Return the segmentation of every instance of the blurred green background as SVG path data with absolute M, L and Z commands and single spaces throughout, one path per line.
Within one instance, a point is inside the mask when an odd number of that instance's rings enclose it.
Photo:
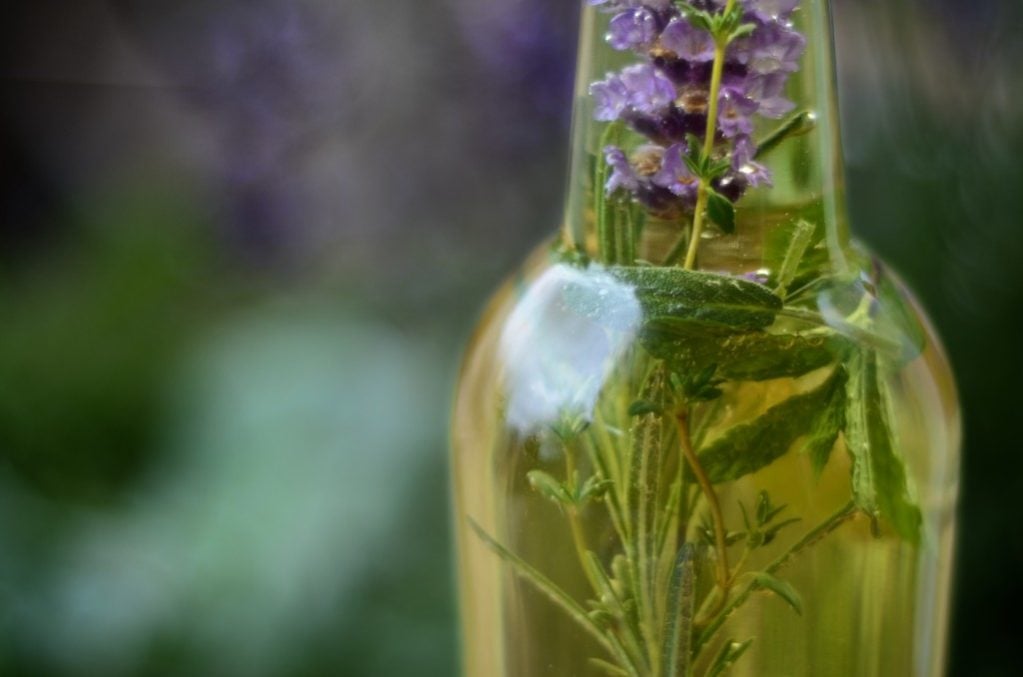
M 25 0 L 4 6 L 0 37 L 0 675 L 455 675 L 457 662 L 447 497 L 446 412 L 462 346 L 486 295 L 557 222 L 562 194 L 578 6 L 573 0 L 179 0 Z M 1016 427 L 1023 370 L 1023 162 L 1023 18 L 1018 0 L 834 0 L 851 207 L 858 234 L 902 272 L 933 316 L 957 368 L 967 421 L 951 675 L 1019 675 L 1016 623 L 1022 604 L 1023 529 L 1015 500 L 1023 488 L 1023 450 Z

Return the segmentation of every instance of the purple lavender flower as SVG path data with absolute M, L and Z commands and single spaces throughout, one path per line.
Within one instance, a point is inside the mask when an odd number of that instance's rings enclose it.
M 621 80 L 628 92 L 629 104 L 634 111 L 645 114 L 656 115 L 663 113 L 673 102 L 677 94 L 674 83 L 652 65 L 640 64 L 625 68 L 621 73 Z
M 648 9 L 642 7 L 618 13 L 610 22 L 607 40 L 614 49 L 622 51 L 633 49 L 638 50 L 647 49 L 653 45 L 658 36 L 658 24 L 657 17 Z
M 661 46 L 673 52 L 680 58 L 686 61 L 703 63 L 713 61 L 715 53 L 715 43 L 713 37 L 707 32 L 693 26 L 686 20 L 682 18 L 673 18 L 661 34 Z
M 727 44 L 716 110 L 716 129 L 707 130 L 712 98 L 711 74 L 716 52 L 715 38 L 706 30 L 698 27 L 670 0 L 589 0 L 589 4 L 616 16 L 610 19 L 607 38 L 613 49 L 636 51 L 643 60 L 591 85 L 598 121 L 621 120 L 649 141 L 628 155 L 626 149 L 611 145 L 603 150 L 609 173 L 605 188 L 608 194 L 624 191 L 656 216 L 673 219 L 693 211 L 702 181 L 709 181 L 714 191 L 735 203 L 751 188 L 772 184 L 769 168 L 755 161 L 757 146 L 751 137 L 754 128 L 753 115 L 779 119 L 795 107 L 785 96 L 785 87 L 791 73 L 798 71 L 807 40 L 787 22 L 800 0 L 741 0 L 746 20 L 754 25 L 752 32 Z M 690 134 L 702 139 L 706 132 L 714 135 L 705 141 L 710 149 L 709 162 L 725 161 L 728 170 L 710 177 L 698 176 L 690 157 Z M 720 13 L 728 0 L 690 0 L 695 9 Z
M 726 87 L 721 90 L 719 101 L 719 127 L 722 134 L 727 138 L 732 138 L 742 135 L 750 135 L 753 130 L 753 124 L 750 117 L 758 111 L 760 104 L 743 94 L 741 90 L 731 87 Z
M 640 185 L 640 178 L 630 163 L 625 153 L 621 148 L 612 145 L 604 148 L 606 162 L 612 171 L 605 186 L 605 191 L 609 195 L 621 189 L 632 192 L 637 190 Z
M 799 4 L 799 0 L 743 0 L 743 4 L 746 10 L 762 22 L 766 22 L 782 20 L 788 18 Z
M 751 52 L 748 64 L 751 72 L 764 75 L 776 73 L 793 73 L 799 69 L 799 60 L 806 48 L 806 39 L 799 33 L 778 23 L 767 23 L 757 29 L 751 37 Z
M 780 73 L 769 75 L 762 75 L 749 78 L 748 83 L 747 95 L 752 99 L 758 102 L 759 108 L 758 113 L 766 118 L 779 119 L 792 111 L 795 107 L 794 103 L 782 95 L 787 81 L 787 74 Z
M 749 136 L 744 135 L 736 138 L 732 158 L 732 168 L 734 172 L 742 176 L 750 187 L 755 187 L 762 185 L 773 185 L 770 172 L 765 166 L 754 161 L 756 146 Z
M 613 121 L 618 119 L 629 105 L 629 90 L 619 76 L 615 74 L 609 74 L 604 80 L 593 83 L 589 89 L 590 94 L 595 100 L 595 118 L 599 121 Z
M 685 198 L 695 198 L 699 185 L 699 179 L 691 170 L 685 160 L 688 150 L 686 144 L 680 143 L 671 146 L 665 151 L 662 168 L 652 179 L 654 184 L 667 189 L 676 195 Z
M 611 13 L 629 9 L 633 9 L 645 6 L 651 9 L 662 11 L 667 10 L 672 4 L 672 0 L 588 0 L 588 4 L 597 8 L 601 11 Z

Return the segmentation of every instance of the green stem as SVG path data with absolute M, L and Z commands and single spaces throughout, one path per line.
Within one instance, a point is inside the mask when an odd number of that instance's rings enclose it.
M 518 576 L 531 584 L 553 603 L 564 611 L 587 633 L 622 665 L 629 669 L 629 674 L 638 677 L 638 672 L 616 638 L 604 632 L 590 617 L 584 608 L 548 578 L 502 545 L 488 534 L 478 523 L 469 518 L 469 525 L 486 546 L 511 565 L 513 570 Z
M 816 115 L 810 111 L 801 111 L 790 118 L 758 144 L 754 159 L 760 159 L 769 153 L 788 138 L 805 134 L 813 130 L 816 126 Z
M 587 564 L 587 554 L 588 550 L 579 517 L 578 506 L 574 501 L 572 505 L 567 506 L 566 510 L 573 541 L 579 561 L 594 592 L 599 595 L 601 591 L 599 583 L 592 574 Z M 566 482 L 570 484 L 574 496 L 578 490 L 578 482 L 574 451 L 568 441 L 563 444 L 566 469 Z
M 683 453 L 707 501 L 711 514 L 714 527 L 715 537 L 717 576 L 718 586 L 721 590 L 722 602 L 727 596 L 727 592 L 731 582 L 731 569 L 728 562 L 727 545 L 727 532 L 719 499 L 708 476 L 702 466 L 692 446 L 688 425 L 688 413 L 680 412 L 676 418 L 678 429 L 679 442 Z
M 728 38 L 718 36 L 716 42 L 715 53 L 710 84 L 708 113 L 703 150 L 703 158 L 709 158 L 714 148 L 719 109 L 719 95 L 722 82 L 726 48 L 728 43 Z M 701 178 L 699 183 L 692 230 L 690 237 L 688 250 L 684 266 L 689 271 L 694 268 L 705 219 L 709 187 L 706 179 Z M 729 13 L 734 8 L 735 0 L 729 0 L 724 11 Z
M 608 168 L 603 149 L 615 140 L 621 129 L 621 123 L 613 122 L 607 126 L 601 137 L 597 158 L 593 190 L 596 197 L 595 216 L 598 238 L 598 259 L 603 262 L 609 264 L 615 263 L 618 254 L 615 233 L 611 226 L 608 207 L 608 197 L 605 191 L 607 179 Z
M 838 511 L 819 525 L 810 531 L 783 553 L 764 569 L 764 573 L 773 574 L 786 565 L 795 555 L 824 538 L 857 514 L 858 510 L 854 502 L 849 502 Z M 697 639 L 694 652 L 698 652 L 708 642 L 724 623 L 730 614 L 747 601 L 752 594 L 762 587 L 755 577 L 746 586 L 727 603 L 710 623 L 702 631 Z

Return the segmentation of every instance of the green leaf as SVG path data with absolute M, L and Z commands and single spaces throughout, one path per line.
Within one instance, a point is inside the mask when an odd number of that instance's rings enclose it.
M 753 643 L 753 638 L 741 643 L 729 638 L 725 643 L 706 673 L 707 677 L 719 677 L 729 668 L 737 662 Z
M 801 598 L 799 594 L 791 584 L 785 581 L 781 580 L 770 574 L 762 572 L 756 574 L 755 579 L 757 585 L 762 588 L 771 591 L 777 595 L 790 605 L 797 614 L 802 615 L 803 611 L 803 607 Z
M 709 217 L 724 233 L 731 234 L 735 232 L 735 208 L 731 201 L 722 195 L 713 190 L 708 190 L 708 201 L 707 212 Z
M 469 519 L 469 525 L 486 546 L 510 565 L 515 573 L 565 612 L 584 630 L 613 654 L 617 654 L 615 648 L 601 629 L 590 619 L 586 610 L 570 596 L 548 578 L 498 542 L 473 520 Z
M 840 393 L 845 386 L 846 375 L 843 369 L 837 369 L 821 385 L 808 392 L 794 396 L 771 408 L 758 418 L 747 424 L 735 426 L 698 454 L 708 476 L 713 483 L 731 481 L 760 470 L 784 455 L 800 437 L 812 433 L 831 409 L 842 404 Z
M 845 434 L 846 444 L 853 461 L 853 489 L 857 506 L 869 514 L 886 519 L 901 537 L 913 543 L 919 542 L 922 523 L 922 514 L 915 500 L 904 462 L 898 453 L 891 425 L 892 418 L 890 396 L 886 381 L 880 371 L 878 353 L 872 350 L 861 350 L 854 357 L 849 367 L 848 391 Z
M 601 659 L 595 658 L 590 658 L 589 663 L 596 668 L 604 671 L 608 675 L 612 677 L 629 677 L 629 673 L 621 668 Z
M 801 210 L 793 221 L 779 227 L 768 235 L 765 242 L 764 257 L 766 267 L 771 270 L 774 284 L 786 292 L 804 285 L 821 274 L 828 262 L 829 256 L 827 249 L 823 244 L 825 234 L 823 214 L 816 205 L 811 209 Z M 807 226 L 811 227 L 812 231 L 806 234 Z
M 650 324 L 661 325 L 670 328 L 672 324 L 698 325 L 711 330 L 715 328 L 734 332 L 764 329 L 772 324 L 776 314 L 781 308 L 781 300 L 762 285 L 735 277 L 664 267 L 611 267 L 609 272 L 620 281 L 632 286 Z
M 689 672 L 695 592 L 695 547 L 687 542 L 679 550 L 672 572 L 668 593 L 668 605 L 664 628 L 663 665 L 662 674 L 666 677 L 687 676 Z
M 739 38 L 750 34 L 755 31 L 757 26 L 751 23 L 746 23 L 733 30 L 729 37 L 729 43 Z
M 840 387 L 834 389 L 831 394 L 831 398 L 824 412 L 815 421 L 804 443 L 803 452 L 809 456 L 815 476 L 819 478 L 827 465 L 840 433 L 845 428 L 846 420 L 846 390 Z
M 566 489 L 563 484 L 550 475 L 543 471 L 539 470 L 534 470 L 527 473 L 527 478 L 531 486 L 543 496 L 560 506 L 565 506 L 570 505 L 574 502 L 570 494 Z
M 788 288 L 796 278 L 801 263 L 811 243 L 816 227 L 812 224 L 804 220 L 800 220 L 787 233 L 788 241 L 783 258 L 777 270 L 776 277 L 778 287 L 775 292 L 780 296 L 784 297 Z
M 589 478 L 580 488 L 577 493 L 576 502 L 582 504 L 591 499 L 602 499 L 609 489 L 614 486 L 613 481 L 606 479 L 602 479 L 595 475 Z
M 817 122 L 816 116 L 811 111 L 800 111 L 781 124 L 775 131 L 759 141 L 754 159 L 760 159 L 768 154 L 788 138 L 805 134 L 815 129 Z
M 688 372 L 698 370 L 707 365 L 716 365 L 716 376 L 726 380 L 759 381 L 801 376 L 833 363 L 847 350 L 847 341 L 837 336 L 806 336 L 797 334 L 779 335 L 756 332 L 720 336 L 698 331 L 686 331 L 692 327 L 679 326 L 670 331 L 650 331 L 643 338 L 644 345 L 651 354 L 667 361 L 677 371 Z
M 633 417 L 642 416 L 653 413 L 655 414 L 659 414 L 663 412 L 663 404 L 658 403 L 645 400 L 637 400 L 629 407 L 629 416 Z

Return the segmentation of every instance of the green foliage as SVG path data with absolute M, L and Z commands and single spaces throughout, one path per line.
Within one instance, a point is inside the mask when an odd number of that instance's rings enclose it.
M 684 676 L 689 674 L 692 626 L 694 618 L 695 584 L 695 546 L 687 543 L 680 548 L 673 568 L 668 591 L 668 606 L 664 634 L 664 646 L 662 651 L 663 665 L 662 674 L 666 677 Z
M 735 208 L 733 204 L 729 199 L 712 189 L 708 188 L 708 194 L 707 213 L 712 222 L 716 224 L 725 234 L 733 234 L 736 228 L 735 219 Z
M 816 128 L 816 116 L 809 111 L 800 111 L 784 122 L 775 130 L 758 143 L 755 159 L 760 159 L 768 154 L 786 140 L 790 138 L 808 133 Z
M 711 665 L 707 672 L 707 677 L 718 677 L 735 664 L 749 648 L 753 642 L 752 638 L 743 642 L 737 642 L 732 639 L 728 639 L 724 644 Z
M 563 484 L 547 473 L 540 470 L 534 470 L 527 473 L 527 478 L 532 488 L 549 500 L 562 507 L 567 505 L 573 502 L 572 496 Z
M 733 381 L 763 381 L 804 375 L 833 363 L 848 348 L 845 339 L 831 335 L 770 334 L 763 332 L 754 332 L 721 336 L 693 331 L 685 325 L 676 325 L 668 332 L 648 332 L 644 337 L 644 345 L 653 355 L 667 361 L 676 372 L 685 373 L 715 365 L 717 377 Z
M 699 452 L 699 457 L 710 480 L 715 484 L 734 480 L 760 470 L 784 455 L 797 440 L 816 428 L 827 417 L 831 408 L 842 406 L 846 376 L 844 370 L 837 369 L 821 385 L 806 393 L 794 396 L 773 407 L 752 422 L 734 427 L 706 448 Z
M 915 501 L 903 460 L 897 452 L 891 424 L 891 403 L 887 383 L 880 372 L 879 357 L 876 351 L 861 350 L 853 357 L 848 384 L 846 442 L 853 461 L 853 489 L 857 505 L 868 514 L 885 518 L 900 536 L 913 543 L 919 542 L 923 516 Z
M 780 226 L 768 234 L 765 244 L 764 258 L 765 264 L 772 272 L 772 283 L 776 286 L 778 294 L 785 298 L 791 290 L 800 288 L 819 277 L 828 264 L 829 258 L 824 242 L 825 233 L 823 216 L 815 206 L 815 210 L 806 210 L 790 223 Z
M 733 40 L 746 35 L 755 30 L 755 25 L 743 23 L 744 10 L 741 3 L 735 2 L 719 11 L 709 11 L 698 9 L 690 3 L 683 0 L 676 0 L 675 5 L 684 12 L 687 19 L 691 25 L 706 31 L 714 37 L 717 44 L 723 47 L 729 44 Z
M 511 566 L 514 572 L 568 614 L 581 628 L 595 639 L 603 646 L 614 652 L 601 628 L 592 620 L 587 612 L 567 593 L 540 572 L 503 546 L 486 532 L 481 526 L 469 518 L 469 525 L 485 545 Z
M 673 328 L 691 328 L 694 324 L 710 330 L 723 329 L 731 331 L 752 331 L 765 328 L 773 323 L 776 314 L 782 305 L 781 300 L 762 285 L 728 276 L 684 270 L 679 268 L 636 267 L 614 267 L 609 270 L 617 279 L 632 286 L 647 318 L 647 328 L 653 326 L 669 331 Z
M 781 530 L 800 521 L 800 518 L 792 518 L 776 522 L 776 518 L 786 509 L 787 505 L 777 506 L 773 505 L 767 492 L 761 491 L 758 497 L 754 514 L 752 520 L 744 505 L 740 502 L 740 507 L 746 528 L 745 535 L 747 546 L 750 550 L 769 545 L 774 541 Z
M 802 599 L 799 594 L 791 584 L 776 577 L 768 573 L 760 572 L 755 575 L 755 579 L 758 585 L 762 588 L 773 592 L 791 606 L 797 614 L 802 615 L 803 609 Z
M 785 235 L 788 241 L 785 247 L 785 253 L 776 269 L 776 280 L 778 287 L 775 292 L 784 298 L 788 288 L 796 278 L 801 263 L 810 245 L 816 229 L 814 225 L 804 220 L 799 220 L 790 229 L 786 229 Z

